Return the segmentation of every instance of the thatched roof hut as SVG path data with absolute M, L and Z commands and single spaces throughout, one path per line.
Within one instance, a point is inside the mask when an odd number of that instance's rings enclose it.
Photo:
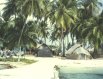
M 52 57 L 53 55 L 52 56 L 52 51 L 46 44 L 42 44 L 38 49 L 39 49 L 37 55 L 39 57 Z
M 81 44 L 76 44 L 70 48 L 65 54 L 66 54 L 66 58 L 73 59 L 91 59 L 91 55 L 90 54 L 87 50 L 83 48 Z

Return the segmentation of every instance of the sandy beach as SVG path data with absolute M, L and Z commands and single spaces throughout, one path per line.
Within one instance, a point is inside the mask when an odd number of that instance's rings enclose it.
M 55 65 L 62 66 L 77 67 L 103 67 L 103 60 L 101 59 L 84 60 L 74 60 L 66 59 L 58 57 L 48 58 L 49 57 L 44 58 L 40 57 L 27 57 L 38 61 L 38 62 L 28 65 L 24 65 L 24 66 L 18 68 L 10 69 L 0 70 L 0 79 L 53 79 L 54 77 L 54 67 Z

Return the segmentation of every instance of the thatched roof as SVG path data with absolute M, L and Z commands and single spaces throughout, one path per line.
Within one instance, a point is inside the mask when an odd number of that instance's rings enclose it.
M 82 45 L 80 44 L 76 44 L 70 48 L 65 54 L 69 54 L 68 53 L 70 54 L 74 51 L 79 47 Z
M 82 47 L 77 48 L 74 52 L 74 53 L 79 54 L 84 54 L 90 56 L 90 54 L 87 50 Z
M 52 54 L 52 50 L 49 48 L 50 47 L 45 44 L 41 44 L 38 48 L 39 49 L 38 54 L 38 56 L 43 57 L 52 57 L 53 55 Z
M 90 56 L 90 53 L 85 49 L 80 45 L 82 44 L 76 44 L 70 48 L 66 53 L 67 54 L 73 54 L 74 53 L 79 55 L 80 54 L 84 54 Z

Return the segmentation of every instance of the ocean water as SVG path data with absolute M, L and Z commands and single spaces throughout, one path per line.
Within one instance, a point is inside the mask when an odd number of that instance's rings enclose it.
M 87 73 L 89 74 L 85 73 L 74 73 L 76 74 L 66 73 L 68 74 L 63 74 L 59 76 L 59 79 L 103 79 L 103 74 L 93 74 Z
M 103 68 L 101 67 L 80 67 L 82 68 L 76 67 L 60 67 L 59 74 L 59 79 L 103 79 Z

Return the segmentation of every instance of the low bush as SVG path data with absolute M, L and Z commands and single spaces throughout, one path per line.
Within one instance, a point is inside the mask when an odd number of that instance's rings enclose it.
M 7 62 L 18 62 L 18 58 L 0 58 L 0 61 Z M 20 62 L 23 62 L 27 64 L 31 64 L 36 62 L 38 61 L 34 60 L 24 58 L 20 58 Z

